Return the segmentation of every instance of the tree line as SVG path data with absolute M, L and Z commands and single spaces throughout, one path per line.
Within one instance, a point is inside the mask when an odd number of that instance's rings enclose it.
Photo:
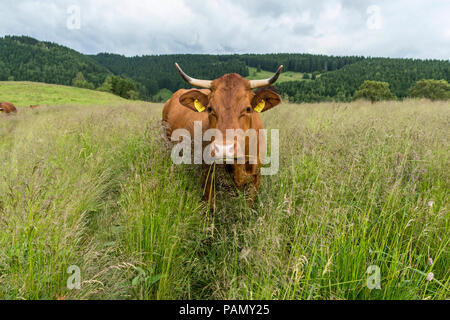
M 111 72 L 106 68 L 98 63 L 93 59 L 76 51 L 54 43 L 48 42 L 42 42 L 32 38 L 23 36 L 6 36 L 0 39 L 0 80 L 31 81 L 67 85 L 71 85 L 72 81 L 79 72 L 83 73 L 84 77 L 95 86 L 99 86 Z
M 42 42 L 29 37 L 6 36 L 0 39 L 0 80 L 32 81 L 68 85 L 111 92 L 126 98 L 156 101 L 163 101 L 173 92 L 180 88 L 189 88 L 188 84 L 183 81 L 174 67 L 174 63 L 178 62 L 185 72 L 194 77 L 208 79 L 214 79 L 226 73 L 238 73 L 245 77 L 249 75 L 249 67 L 275 72 L 279 65 L 284 64 L 284 71 L 303 72 L 303 80 L 277 83 L 276 87 L 283 97 L 293 102 L 348 101 L 353 99 L 356 92 L 366 80 L 388 83 L 390 92 L 396 97 L 403 98 L 410 94 L 410 88 L 420 79 L 430 79 L 450 81 L 450 62 L 446 60 L 431 60 L 354 57 L 341 57 L 306 54 L 261 54 L 207 55 L 201 54 L 161 55 L 126 57 L 121 55 L 106 53 L 95 55 L 84 55 L 72 49 L 50 42 Z
M 6 36 L 0 39 L 0 81 L 31 81 L 74 86 L 89 89 L 95 89 L 110 92 L 128 99 L 135 99 L 139 98 L 138 86 L 132 79 L 120 77 L 115 75 L 109 70 L 90 57 L 68 48 L 54 43 L 39 41 L 30 37 L 22 36 Z
M 264 54 L 222 55 L 205 55 L 193 54 L 126 57 L 121 55 L 102 53 L 91 57 L 114 73 L 119 75 L 128 77 L 143 85 L 140 89 L 141 94 L 149 99 L 161 89 L 167 89 L 173 92 L 180 88 L 190 87 L 182 80 L 174 67 L 174 63 L 178 62 L 185 72 L 197 78 L 214 79 L 226 73 L 237 73 L 245 77 L 249 75 L 248 67 L 254 67 L 259 70 L 276 71 L 280 65 L 284 65 L 286 70 L 305 73 L 313 73 L 311 78 L 316 79 L 316 75 L 325 72 L 337 70 L 347 65 L 355 63 L 364 59 L 363 57 L 340 57 L 305 54 Z
M 437 100 L 446 100 L 450 99 L 450 84 L 445 80 L 423 79 L 416 82 L 408 91 L 408 96 L 412 98 L 426 98 L 434 101 Z M 379 101 L 396 100 L 397 98 L 391 91 L 387 82 L 369 80 L 365 80 L 364 82 L 356 92 L 353 97 L 354 100 L 362 99 L 371 101 L 373 103 Z
M 201 55 L 168 55 L 127 57 L 120 55 L 103 53 L 91 57 L 114 73 L 121 76 L 130 78 L 140 84 L 139 91 L 143 98 L 149 100 L 162 89 L 167 89 L 173 92 L 181 88 L 189 88 L 189 85 L 182 80 L 174 66 L 175 61 L 179 64 L 186 73 L 196 78 L 211 79 L 217 78 L 226 73 L 238 73 L 244 77 L 248 76 L 249 72 L 246 64 L 235 56 Z
M 418 81 L 424 79 L 430 79 L 450 81 L 450 62 L 442 60 L 395 59 L 387 58 L 367 58 L 351 65 L 347 65 L 340 69 L 335 71 L 325 73 L 313 81 L 297 81 L 280 83 L 276 85 L 280 93 L 293 102 L 313 102 L 337 100 L 338 101 L 350 101 L 356 92 L 365 80 L 369 80 L 388 83 L 391 91 L 397 98 L 404 98 L 408 96 L 410 88 Z

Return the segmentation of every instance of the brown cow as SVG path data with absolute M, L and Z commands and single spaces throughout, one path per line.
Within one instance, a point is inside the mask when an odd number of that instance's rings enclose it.
M 244 133 L 253 128 L 259 135 L 259 130 L 263 129 L 260 113 L 271 109 L 281 102 L 281 98 L 273 89 L 265 88 L 255 92 L 251 89 L 267 87 L 277 80 L 283 67 L 282 65 L 271 79 L 259 80 L 248 80 L 235 73 L 225 75 L 212 81 L 194 79 L 185 74 L 177 64 L 175 64 L 182 78 L 191 85 L 203 88 L 202 90 L 192 89 L 182 89 L 175 92 L 165 105 L 163 111 L 163 121 L 168 127 L 166 133 L 170 139 L 171 132 L 177 129 L 187 129 L 193 137 L 194 121 L 201 121 L 203 131 L 209 128 L 217 129 L 222 133 L 223 141 L 216 141 L 212 138 L 211 147 L 211 153 L 216 157 L 237 159 L 237 155 L 240 150 L 245 150 L 245 164 L 240 164 L 236 161 L 232 164 L 226 164 L 227 171 L 231 172 L 234 182 L 239 189 L 242 185 L 250 192 L 249 205 L 254 203 L 260 183 L 262 160 L 257 155 L 257 161 L 249 162 L 248 143 L 247 137 L 243 140 L 245 145 L 240 146 L 234 135 L 232 139 L 226 136 L 226 129 L 241 129 Z M 213 179 L 208 166 L 204 164 L 203 179 L 205 193 L 204 200 L 208 202 L 211 209 L 215 207 Z M 265 148 L 264 142 L 258 141 L 258 148 Z
M 9 113 L 16 113 L 17 111 L 17 110 L 13 104 L 8 102 L 1 102 L 0 105 L 0 112 Z

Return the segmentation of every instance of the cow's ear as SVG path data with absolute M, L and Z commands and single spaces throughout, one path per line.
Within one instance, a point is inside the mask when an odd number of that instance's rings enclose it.
M 182 105 L 191 109 L 198 112 L 202 112 L 206 110 L 206 106 L 208 105 L 208 96 L 198 90 L 191 90 L 187 92 L 180 96 L 179 101 Z
M 281 103 L 281 97 L 274 91 L 270 89 L 264 89 L 255 93 L 255 95 L 252 99 L 251 103 L 254 110 L 258 112 L 264 112 L 276 106 Z

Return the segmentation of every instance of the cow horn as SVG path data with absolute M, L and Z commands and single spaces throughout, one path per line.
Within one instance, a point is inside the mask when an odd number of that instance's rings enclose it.
M 283 65 L 281 65 L 278 69 L 276 73 L 271 78 L 260 80 L 250 80 L 250 87 L 253 89 L 268 86 L 276 82 L 283 68 Z
M 208 89 L 212 87 L 211 86 L 212 81 L 210 80 L 204 80 L 196 79 L 192 78 L 183 72 L 183 70 L 179 67 L 178 63 L 175 63 L 175 65 L 179 72 L 182 78 L 191 85 L 194 86 L 195 86 Z

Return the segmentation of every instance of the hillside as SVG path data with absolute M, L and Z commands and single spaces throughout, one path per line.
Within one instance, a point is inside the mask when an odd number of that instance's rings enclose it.
M 399 98 L 405 98 L 408 94 L 409 88 L 417 81 L 423 79 L 434 79 L 438 80 L 443 79 L 450 81 L 450 62 L 442 60 L 395 59 L 387 58 L 368 58 L 353 64 L 347 65 L 338 70 L 324 73 L 316 80 L 306 82 L 298 81 L 281 83 L 277 83 L 277 87 L 282 95 L 287 96 L 294 102 L 314 102 L 331 100 L 346 101 L 350 100 L 354 93 L 365 80 L 369 80 L 384 81 L 389 83 L 391 91 Z
M 109 93 L 85 89 L 67 86 L 30 82 L 0 82 L 0 101 L 9 101 L 17 106 L 42 105 L 66 105 L 70 104 L 89 105 L 105 105 L 111 103 L 122 103 L 128 101 L 120 97 Z
M 276 54 L 212 55 L 193 54 L 127 57 L 121 55 L 102 53 L 91 57 L 117 75 L 130 78 L 142 85 L 140 89 L 141 94 L 147 98 L 151 98 L 162 89 L 167 89 L 173 92 L 180 88 L 190 88 L 182 79 L 174 67 L 174 63 L 178 62 L 185 72 L 197 78 L 214 79 L 226 73 L 238 73 L 250 79 L 270 77 L 282 63 L 285 67 L 284 71 L 280 78 L 281 82 L 288 81 L 302 80 L 303 73 L 321 73 L 339 69 L 346 65 L 361 61 L 364 57 L 340 57 L 304 54 Z M 259 68 L 260 72 L 254 73 Z
M 277 81 L 277 83 L 279 83 L 291 81 L 303 81 L 303 77 L 304 73 L 289 71 L 285 72 L 283 72 L 279 77 Z M 249 76 L 245 77 L 250 80 L 257 79 L 261 79 L 268 78 L 272 76 L 273 76 L 273 72 L 262 70 L 261 69 L 258 73 L 258 69 L 254 67 L 248 67 L 249 71 Z
M 43 42 L 27 37 L 6 36 L 0 39 L 0 80 L 33 81 L 69 85 L 77 74 L 81 72 L 86 80 L 96 87 L 100 86 L 108 75 L 120 76 L 133 84 L 127 84 L 139 95 L 140 99 L 152 101 L 164 101 L 171 93 L 180 88 L 191 87 L 183 81 L 174 67 L 174 63 L 178 62 L 185 72 L 197 78 L 214 79 L 226 73 L 236 72 L 250 79 L 270 77 L 282 63 L 285 67 L 276 86 L 283 96 L 294 102 L 345 101 L 349 101 L 360 85 L 366 80 L 375 80 L 388 82 L 393 93 L 400 98 L 407 97 L 408 89 L 417 81 L 423 79 L 450 80 L 450 60 L 429 60 L 353 57 L 339 57 L 322 55 L 302 54 L 244 54 L 224 55 L 184 54 L 128 57 L 109 53 L 103 53 L 95 55 L 84 55 L 73 50 L 53 43 Z M 312 81 L 304 81 L 303 76 L 305 72 Z
M 247 67 L 244 62 L 240 61 L 234 56 L 200 55 L 173 55 L 145 56 L 127 57 L 120 55 L 103 53 L 91 57 L 117 75 L 129 78 L 142 85 L 138 85 L 141 95 L 145 98 L 149 99 L 162 89 L 167 89 L 173 92 L 180 88 L 187 88 L 191 87 L 182 80 L 174 66 L 177 61 L 186 73 L 194 75 L 198 78 L 211 79 L 217 78 L 226 73 L 236 72 L 245 77 L 249 75 Z
M 108 70 L 89 57 L 69 48 L 50 42 L 44 42 L 28 37 L 7 36 L 0 39 L 0 80 L 30 81 L 69 85 L 78 72 L 82 72 L 85 78 L 97 87 L 102 83 L 108 74 L 112 74 Z

